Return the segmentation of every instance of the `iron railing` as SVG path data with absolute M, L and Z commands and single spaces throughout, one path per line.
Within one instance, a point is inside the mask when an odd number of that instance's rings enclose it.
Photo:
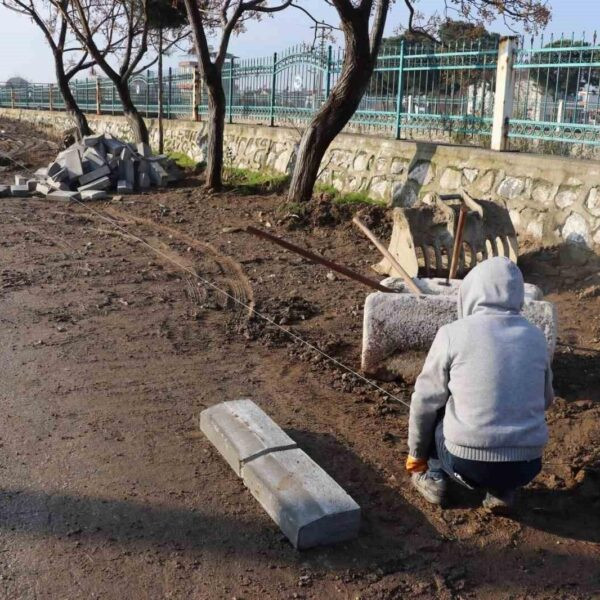
M 378 57 L 375 69 L 357 111 L 347 126 L 348 131 L 383 134 L 392 137 L 488 146 L 492 128 L 497 72 L 498 40 L 492 37 L 485 40 L 444 44 L 385 43 Z M 600 144 L 600 47 L 594 34 L 589 39 L 585 35 L 545 39 L 519 40 L 513 68 L 513 107 L 508 138 L 514 148 L 566 154 L 591 154 Z M 342 50 L 329 47 L 314 48 L 299 46 L 267 57 L 229 60 L 223 70 L 228 122 L 304 126 L 330 94 L 340 76 L 344 55 Z M 163 114 L 168 118 L 205 118 L 208 113 L 207 93 L 193 69 L 169 69 L 163 76 Z M 9 82 L 0 85 L 0 107 L 62 110 L 64 103 L 56 85 Z M 122 109 L 114 87 L 106 78 L 72 81 L 71 88 L 78 103 L 86 112 L 118 114 Z M 132 79 L 130 86 L 134 102 L 143 115 L 154 118 L 158 113 L 158 77 L 149 72 Z

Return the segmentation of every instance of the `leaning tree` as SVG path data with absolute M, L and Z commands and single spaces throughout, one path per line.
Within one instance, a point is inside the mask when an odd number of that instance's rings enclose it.
M 184 0 L 199 62 L 200 71 L 207 89 L 208 103 L 208 128 L 206 188 L 218 191 L 222 185 L 223 151 L 226 105 L 226 100 L 222 77 L 223 66 L 226 60 L 228 47 L 232 34 L 241 30 L 248 19 L 257 18 L 266 13 L 273 13 L 282 10 L 291 4 L 292 0 L 283 0 L 281 4 L 272 5 L 266 0 Z M 212 54 L 208 40 L 209 35 L 218 36 L 217 50 Z
M 70 88 L 69 83 L 76 74 L 94 65 L 95 61 L 91 59 L 86 49 L 69 35 L 68 26 L 62 11 L 68 11 L 70 0 L 61 0 L 55 5 L 47 1 L 21 0 L 2 0 L 2 5 L 7 8 L 30 18 L 35 25 L 41 30 L 52 52 L 58 89 L 63 97 L 66 111 L 75 123 L 80 135 L 89 135 L 91 131 L 86 116 L 78 104 Z M 104 24 L 99 19 L 95 26 L 101 28 Z
M 344 39 L 345 53 L 340 75 L 328 98 L 306 127 L 300 143 L 288 195 L 289 202 L 301 202 L 309 200 L 318 175 L 322 158 L 333 140 L 339 134 L 355 112 L 359 105 L 375 67 L 385 25 L 392 0 L 326 0 L 337 10 Z M 489 23 L 499 16 L 508 24 L 520 23 L 527 29 L 546 24 L 551 16 L 545 0 L 445 0 L 446 11 L 451 11 L 470 21 L 482 23 Z M 419 15 L 414 7 L 414 0 L 403 0 L 409 11 L 408 31 L 428 35 L 427 23 L 439 24 L 439 20 L 429 18 L 425 26 L 418 24 Z
M 129 123 L 136 142 L 149 143 L 149 133 L 143 118 L 134 103 L 129 86 L 130 80 L 157 62 L 158 56 L 147 59 L 147 54 L 151 25 L 148 0 L 71 0 L 68 7 L 62 6 L 63 0 L 48 0 L 54 6 L 60 10 L 73 34 L 87 50 L 98 66 L 113 83 L 123 107 L 123 112 Z M 187 35 L 186 31 L 177 30 L 163 45 L 163 53 L 167 51 Z M 112 48 L 109 53 L 106 48 Z M 100 28 L 97 23 L 103 24 Z

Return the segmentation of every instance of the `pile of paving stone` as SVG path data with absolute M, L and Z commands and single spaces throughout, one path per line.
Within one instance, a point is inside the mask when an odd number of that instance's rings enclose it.
M 30 177 L 19 175 L 15 176 L 15 184 L 10 186 L 0 186 L 0 196 L 28 197 L 34 195 L 41 195 L 50 199 L 65 200 L 97 200 L 107 197 L 109 192 L 124 194 L 147 190 L 152 186 L 164 186 L 180 178 L 181 172 L 173 161 L 164 155 L 152 155 L 149 145 L 141 143 L 136 145 L 125 142 L 109 134 L 86 136 L 58 154 L 55 160 L 46 167 L 39 169 Z

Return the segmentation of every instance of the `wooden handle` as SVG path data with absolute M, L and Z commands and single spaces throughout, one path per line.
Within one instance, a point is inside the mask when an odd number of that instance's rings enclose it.
M 458 267 L 459 259 L 462 243 L 463 233 L 467 215 L 468 209 L 463 202 L 460 207 L 460 208 L 454 243 L 449 274 L 449 279 L 455 278 Z
M 251 226 L 246 226 L 247 232 L 272 242 L 286 249 L 296 253 L 316 263 L 321 264 L 333 270 L 365 285 L 381 292 L 394 293 L 398 291 L 384 286 L 378 282 L 352 270 L 302 248 L 271 234 Z
M 359 218 L 355 216 L 353 222 L 370 240 L 385 258 L 387 258 L 395 269 L 400 273 L 410 291 L 417 295 L 422 295 L 423 293 L 417 286 L 414 281 L 397 260 L 370 230 L 362 222 Z

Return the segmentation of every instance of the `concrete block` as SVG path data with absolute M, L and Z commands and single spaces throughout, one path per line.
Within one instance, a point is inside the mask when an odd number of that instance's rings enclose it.
M 68 149 L 59 154 L 58 162 L 67 170 L 70 179 L 76 179 L 82 175 L 83 175 L 83 168 L 79 149 L 77 145 L 73 145 Z
M 79 192 L 67 190 L 55 190 L 50 192 L 47 196 L 48 199 L 55 200 L 79 200 L 80 196 Z
M 111 171 L 108 165 L 104 164 L 104 165 L 97 168 L 79 177 L 79 185 L 83 186 L 96 180 L 106 176 L 110 175 Z
M 244 483 L 253 495 L 290 541 L 296 549 L 302 549 L 354 539 L 358 534 L 360 523 L 360 506 L 328 474 L 303 451 L 297 448 L 265 454 L 242 465 L 242 475 Z
M 108 134 L 106 134 L 103 140 L 103 144 L 107 152 L 113 154 L 114 157 L 119 154 L 125 145 L 122 141 L 112 137 Z
M 101 200 L 107 198 L 108 196 L 107 192 L 103 190 L 85 190 L 80 193 L 82 201 Z
M 29 197 L 31 193 L 27 184 L 22 185 L 12 185 L 10 189 L 11 189 L 11 195 L 15 197 Z
M 40 194 L 45 196 L 51 192 L 52 188 L 48 185 L 44 183 L 37 183 L 35 191 Z
M 123 180 L 133 187 L 135 180 L 135 172 L 133 155 L 129 148 L 125 147 L 121 152 L 119 159 L 119 180 Z
M 27 177 L 20 175 L 15 175 L 15 184 L 16 186 L 20 186 L 27 185 L 28 179 Z
M 111 179 L 107 176 L 95 180 L 89 183 L 82 186 L 78 187 L 78 191 L 81 192 L 89 190 L 105 190 L 109 189 L 111 185 Z
M 46 182 L 46 183 L 51 189 L 56 190 L 68 190 L 70 189 L 69 184 L 65 181 L 56 181 L 51 178 L 49 178 Z
M 104 157 L 94 148 L 87 148 L 83 155 L 83 159 L 87 161 L 91 166 L 91 170 L 102 167 L 106 165 L 106 161 Z
M 376 374 L 386 359 L 396 353 L 416 351 L 427 351 L 440 327 L 457 319 L 456 294 L 436 294 L 417 296 L 406 293 L 393 294 L 378 292 L 367 295 L 364 310 L 361 367 L 366 374 Z M 551 302 L 530 299 L 538 294 L 534 286 L 530 286 L 523 310 L 523 316 L 542 330 L 546 338 L 550 355 L 554 354 L 557 332 L 557 323 L 555 307 Z M 421 279 L 417 285 L 423 286 Z
M 70 178 L 69 177 L 69 173 L 67 169 L 68 168 L 62 167 L 58 169 L 60 170 L 54 170 L 52 175 L 50 176 L 53 181 L 56 182 L 60 182 L 65 181 Z
M 11 193 L 10 186 L 6 185 L 0 184 L 0 197 L 7 197 L 11 195 Z
M 51 162 L 47 169 L 47 176 L 52 177 L 53 177 L 63 169 L 63 167 L 57 162 Z M 66 169 L 65 172 L 66 174 Z
M 44 179 L 48 177 L 48 169 L 45 167 L 41 167 L 34 172 L 34 175 L 36 179 Z
M 149 188 L 151 184 L 150 177 L 147 173 L 139 173 L 138 178 L 138 185 L 141 190 L 145 190 Z
M 39 182 L 35 179 L 28 179 L 26 183 L 30 192 L 34 192 L 38 183 Z
M 87 147 L 93 147 L 97 145 L 103 140 L 103 136 L 101 135 L 90 135 L 88 136 L 83 136 L 82 143 Z
M 462 280 L 458 279 L 452 279 L 446 284 L 446 278 L 420 278 L 415 280 L 418 287 L 426 294 L 439 295 L 437 294 L 452 296 L 456 300 L 459 288 Z M 403 279 L 398 277 L 389 277 L 380 282 L 384 286 L 398 290 L 403 293 L 410 293 Z M 534 300 L 543 300 L 543 292 L 539 287 L 533 284 L 524 283 L 525 301 Z
M 269 452 L 281 451 L 287 449 L 296 448 L 296 443 L 261 409 L 248 398 L 220 403 L 201 412 L 200 419 L 200 429 L 217 449 L 238 476 L 241 476 L 241 470 L 243 465 Z
M 133 186 L 132 184 L 125 180 L 119 180 L 117 183 L 117 191 L 122 194 L 128 194 L 133 192 Z
M 149 164 L 150 170 L 150 177 L 153 184 L 159 186 L 163 186 L 167 184 L 169 179 L 168 174 L 164 169 L 160 163 L 152 160 Z

